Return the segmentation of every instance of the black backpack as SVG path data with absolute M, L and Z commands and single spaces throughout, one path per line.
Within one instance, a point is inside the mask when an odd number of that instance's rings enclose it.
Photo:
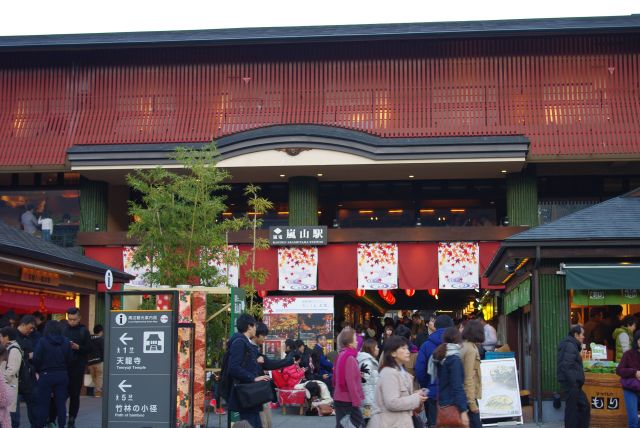
M 229 360 L 230 350 L 233 343 L 230 343 L 227 350 L 224 354 L 222 360 L 221 370 L 216 399 L 219 401 L 219 398 L 223 398 L 228 403 L 231 392 L 233 382 L 229 373 Z M 245 347 L 245 354 L 243 360 L 243 367 L 246 362 L 247 355 L 250 351 Z M 237 340 L 243 340 L 240 337 L 235 339 L 234 338 L 234 343 Z
M 31 392 L 35 384 L 36 380 L 35 370 L 28 360 L 20 347 L 15 345 L 13 345 L 8 348 L 9 353 L 13 349 L 17 349 L 21 355 L 21 363 L 18 375 L 18 390 L 19 394 L 27 394 Z

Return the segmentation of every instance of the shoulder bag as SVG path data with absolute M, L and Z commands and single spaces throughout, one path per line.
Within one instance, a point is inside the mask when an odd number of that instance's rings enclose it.
M 463 423 L 459 409 L 454 405 L 442 406 L 438 405 L 437 415 L 436 428 L 445 427 L 452 427 L 461 428 L 467 426 Z
M 247 383 L 241 383 L 235 384 L 234 388 L 239 405 L 243 408 L 246 409 L 254 408 L 271 401 L 273 397 L 273 390 L 269 381 L 258 381 L 257 382 Z

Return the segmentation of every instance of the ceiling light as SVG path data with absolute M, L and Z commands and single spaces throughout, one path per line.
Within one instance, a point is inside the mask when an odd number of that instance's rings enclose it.
M 407 176 L 410 178 L 414 178 L 416 176 L 412 175 Z
M 317 173 L 318 178 L 319 177 L 322 177 L 323 175 L 323 173 Z
M 501 173 L 506 174 L 507 172 L 507 170 L 501 170 Z
M 422 213 L 433 213 L 436 211 L 433 209 L 420 209 L 419 212 Z
M 285 174 L 281 174 L 278 176 L 282 177 L 285 177 Z
M 464 213 L 465 211 L 465 209 L 451 209 L 450 212 L 453 213 Z

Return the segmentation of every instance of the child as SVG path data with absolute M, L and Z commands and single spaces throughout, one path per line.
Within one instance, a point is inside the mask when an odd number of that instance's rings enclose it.
M 45 241 L 50 241 L 53 230 L 53 223 L 52 219 L 47 211 L 44 211 L 42 215 L 38 219 L 38 224 L 41 225 L 42 233 L 42 239 Z

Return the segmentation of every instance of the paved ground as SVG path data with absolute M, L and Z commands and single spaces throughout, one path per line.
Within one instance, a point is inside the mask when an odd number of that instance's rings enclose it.
M 293 408 L 287 415 L 282 415 L 281 409 L 273 409 L 273 428 L 281 428 L 300 427 L 302 424 L 304 428 L 331 428 L 335 427 L 335 417 L 299 416 Z M 90 397 L 81 397 L 81 404 L 76 426 L 78 428 L 101 428 L 101 413 L 102 399 Z M 215 427 L 226 428 L 226 417 L 219 418 L 215 415 L 210 413 L 208 427 Z M 26 409 L 23 403 L 22 408 L 22 422 L 19 428 L 30 428 L 26 417 Z M 539 426 L 535 424 L 526 424 L 524 425 L 501 425 L 504 427 L 522 427 L 531 428 Z M 543 428 L 562 428 L 564 424 L 543 424 Z

